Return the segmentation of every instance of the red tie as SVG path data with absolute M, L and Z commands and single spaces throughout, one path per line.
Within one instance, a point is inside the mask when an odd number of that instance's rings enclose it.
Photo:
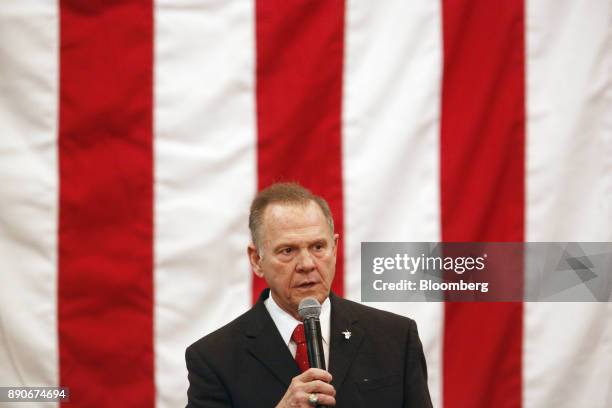
M 303 324 L 298 324 L 294 330 L 291 339 L 296 343 L 297 347 L 295 358 L 297 364 L 301 372 L 303 372 L 310 368 L 307 352 L 307 348 Z

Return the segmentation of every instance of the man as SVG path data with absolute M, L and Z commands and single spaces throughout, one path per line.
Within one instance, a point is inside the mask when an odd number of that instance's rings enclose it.
M 268 287 L 253 308 L 224 327 L 192 344 L 186 351 L 186 360 L 189 373 L 188 407 L 307 407 L 319 404 L 340 407 L 431 407 L 424 356 L 415 323 L 410 319 L 341 299 L 330 292 L 335 270 L 338 236 L 334 231 L 332 215 L 324 199 L 293 183 L 278 183 L 260 192 L 253 201 L 249 219 L 252 241 L 248 248 L 248 255 L 254 274 L 265 279 Z M 308 367 L 301 323 L 297 311 L 299 302 L 306 297 L 314 297 L 322 304 L 321 325 L 327 371 Z

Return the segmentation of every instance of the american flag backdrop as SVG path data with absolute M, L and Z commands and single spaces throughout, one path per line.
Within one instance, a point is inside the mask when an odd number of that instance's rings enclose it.
M 368 241 L 612 241 L 612 4 L 611 0 L 4 0 L 0 2 L 0 386 L 68 386 L 73 407 L 180 407 L 186 403 L 187 376 L 183 355 L 186 346 L 247 310 L 264 284 L 250 273 L 246 255 L 248 206 L 256 191 L 275 181 L 296 180 L 329 200 L 341 239 L 334 291 L 350 299 L 360 300 L 360 242 Z M 391 303 L 375 305 L 416 319 L 428 362 L 430 391 L 436 408 L 608 408 L 612 406 L 612 303 Z

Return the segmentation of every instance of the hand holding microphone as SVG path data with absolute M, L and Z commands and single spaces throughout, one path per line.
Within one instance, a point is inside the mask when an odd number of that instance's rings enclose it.
M 293 378 L 282 400 L 277 404 L 276 408 L 283 408 L 296 407 L 309 408 L 316 406 L 321 408 L 326 407 L 331 407 L 336 405 L 335 397 L 336 391 L 330 383 L 332 377 L 328 372 L 317 368 L 310 368 L 299 375 Z M 318 403 L 323 403 L 326 405 L 318 405 Z

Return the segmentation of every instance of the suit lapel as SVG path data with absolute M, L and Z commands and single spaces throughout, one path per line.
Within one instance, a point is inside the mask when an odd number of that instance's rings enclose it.
M 289 386 L 291 379 L 300 373 L 300 372 L 287 346 L 283 341 L 280 334 L 273 321 L 266 309 L 263 300 L 268 297 L 265 291 L 257 303 L 252 310 L 253 316 L 251 323 L 246 332 L 247 342 L 247 348 L 250 353 L 285 386 Z
M 357 320 L 353 318 L 348 303 L 332 294 L 330 294 L 330 299 L 332 303 L 331 321 L 330 328 L 330 345 L 329 370 L 332 375 L 332 385 L 338 390 L 344 381 L 349 368 L 364 339 L 364 332 L 357 324 Z M 348 340 L 345 334 L 346 330 L 350 332 Z

